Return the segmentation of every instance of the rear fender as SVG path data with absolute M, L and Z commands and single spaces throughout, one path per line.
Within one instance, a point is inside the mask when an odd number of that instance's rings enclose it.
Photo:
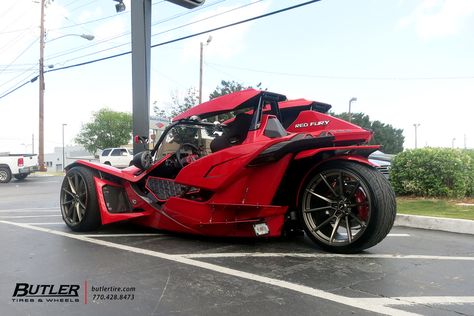
M 350 149 L 351 155 L 337 153 L 341 149 L 336 150 L 327 148 L 321 152 L 324 152 L 333 155 L 328 158 L 319 161 L 307 170 L 302 177 L 299 183 L 295 202 L 299 204 L 301 189 L 303 185 L 307 180 L 312 173 L 318 168 L 326 163 L 334 161 L 352 161 L 358 163 L 367 165 L 373 167 L 377 166 L 368 160 L 368 155 L 379 148 L 381 146 L 364 146 L 360 151 L 352 149 Z
M 331 156 L 358 156 L 367 157 L 373 152 L 380 148 L 380 145 L 376 145 L 364 146 L 357 145 L 353 146 L 341 146 L 320 148 L 305 150 L 298 153 L 294 158 L 294 160 L 299 160 L 307 158 L 314 157 L 322 153 L 327 153 Z

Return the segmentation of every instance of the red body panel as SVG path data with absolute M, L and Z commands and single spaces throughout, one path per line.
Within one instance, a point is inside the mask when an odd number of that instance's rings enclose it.
M 245 90 L 225 95 L 197 105 L 173 118 L 173 121 L 179 121 L 177 120 L 188 118 L 195 115 L 197 116 L 201 116 L 206 113 L 209 117 L 213 113 L 224 112 L 233 110 L 240 105 L 262 93 L 261 91 L 252 89 Z
M 323 132 L 329 133 L 335 136 L 336 143 L 347 141 L 360 140 L 361 143 L 368 142 L 372 136 L 372 132 L 363 129 L 356 125 L 328 115 L 314 111 L 308 110 L 304 111 L 301 111 L 296 119 L 287 129 L 290 132 L 300 133 L 304 132 L 312 134 L 316 136 L 320 135 Z

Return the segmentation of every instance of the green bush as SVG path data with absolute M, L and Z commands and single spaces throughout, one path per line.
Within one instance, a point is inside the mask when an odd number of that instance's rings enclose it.
M 474 150 L 472 149 L 468 149 L 470 150 L 464 150 L 465 153 L 470 156 L 471 160 L 469 176 L 469 182 L 468 191 L 467 195 L 470 197 L 474 197 Z
M 437 197 L 460 198 L 464 197 L 472 193 L 474 177 L 473 163 L 469 154 L 464 151 L 451 149 L 435 148 L 422 148 L 424 149 L 408 150 L 397 155 L 393 160 L 390 178 L 395 191 L 400 195 L 411 195 L 429 197 Z

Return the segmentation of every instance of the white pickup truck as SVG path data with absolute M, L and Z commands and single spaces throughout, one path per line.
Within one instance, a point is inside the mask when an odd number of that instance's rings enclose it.
M 7 183 L 11 181 L 12 176 L 18 180 L 24 179 L 30 174 L 38 170 L 38 162 L 37 155 L 31 154 L 20 154 L 0 153 L 0 183 Z

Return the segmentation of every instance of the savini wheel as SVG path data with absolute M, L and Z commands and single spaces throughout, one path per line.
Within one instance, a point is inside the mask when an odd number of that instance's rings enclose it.
M 300 206 L 300 217 L 306 234 L 315 242 L 327 250 L 342 253 L 352 253 L 361 251 L 378 243 L 387 235 L 393 225 L 396 213 L 396 207 L 395 196 L 389 183 L 379 172 L 368 166 L 346 161 L 338 161 L 326 164 L 317 170 L 302 187 Z
M 95 229 L 99 227 L 101 223 L 94 180 L 93 173 L 90 169 L 83 167 L 74 167 L 67 172 L 62 183 L 60 197 L 61 211 L 64 222 L 74 231 L 86 231 Z

